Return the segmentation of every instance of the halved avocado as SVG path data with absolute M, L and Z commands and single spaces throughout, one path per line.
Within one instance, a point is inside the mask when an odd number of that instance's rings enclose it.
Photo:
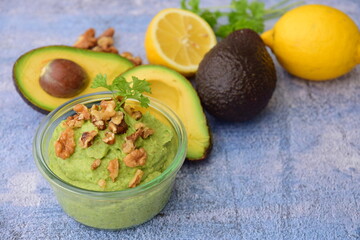
M 113 79 L 134 66 L 132 62 L 116 54 L 97 52 L 66 46 L 48 46 L 46 47 L 38 48 L 28 52 L 21 56 L 15 63 L 13 69 L 13 77 L 16 88 L 25 101 L 29 103 L 35 109 L 44 113 L 52 110 L 69 100 L 78 96 L 94 92 L 104 91 L 107 89 L 95 88 L 97 89 L 90 88 L 92 79 L 99 73 L 108 75 L 108 79 Z M 47 93 L 40 85 L 40 78 L 41 72 L 46 64 L 55 59 L 67 59 L 77 64 L 83 69 L 87 76 L 89 82 L 83 91 L 70 98 L 65 98 L 55 97 Z
M 212 144 L 211 139 L 211 133 L 197 93 L 189 81 L 179 73 L 166 67 L 157 65 L 141 65 L 131 69 L 122 74 L 127 80 L 131 81 L 132 76 L 136 76 L 140 79 L 145 79 L 151 83 L 151 89 L 152 93 L 148 95 L 158 99 L 172 109 L 181 119 L 186 129 L 188 138 L 188 146 L 187 159 L 192 160 L 200 160 L 206 158 L 211 149 Z

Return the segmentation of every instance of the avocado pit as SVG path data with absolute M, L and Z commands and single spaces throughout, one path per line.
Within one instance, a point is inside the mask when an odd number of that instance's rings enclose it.
M 39 83 L 43 90 L 49 94 L 55 97 L 64 98 L 73 97 L 82 91 L 86 86 L 88 82 L 87 76 L 83 68 L 76 63 L 70 60 L 64 59 L 54 59 L 44 66 L 41 72 Z

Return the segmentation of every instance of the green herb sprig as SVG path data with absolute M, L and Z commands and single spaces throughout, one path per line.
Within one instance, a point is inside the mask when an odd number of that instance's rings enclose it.
M 232 0 L 230 5 L 208 8 L 200 8 L 200 0 L 181 0 L 180 4 L 182 9 L 188 10 L 195 13 L 204 19 L 213 28 L 215 35 L 221 38 L 224 38 L 232 32 L 239 29 L 245 28 L 249 28 L 261 34 L 265 29 L 264 21 L 279 17 L 293 7 L 302 3 L 301 1 L 286 5 L 290 0 L 283 0 L 269 8 L 265 10 L 265 4 L 256 0 L 250 2 L 247 0 Z M 228 19 L 223 24 L 219 20 L 222 18 Z M 226 10 L 219 11 L 224 8 Z
M 91 88 L 95 88 L 102 87 L 107 89 L 112 92 L 114 100 L 116 101 L 117 109 L 118 111 L 128 98 L 132 98 L 138 100 L 142 107 L 148 107 L 150 102 L 149 98 L 141 94 L 144 92 L 151 93 L 150 83 L 145 80 L 141 80 L 133 75 L 132 77 L 132 81 L 128 82 L 124 77 L 120 76 L 116 77 L 109 86 L 107 83 L 107 76 L 102 74 L 98 74 L 95 78 L 92 83 Z M 121 101 L 117 100 L 119 95 L 121 97 Z

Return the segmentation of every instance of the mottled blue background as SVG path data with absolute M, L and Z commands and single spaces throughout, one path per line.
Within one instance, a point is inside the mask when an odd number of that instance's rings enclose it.
M 360 197 L 360 70 L 359 66 L 341 78 L 327 82 L 308 82 L 289 75 L 275 61 L 278 77 L 277 87 L 267 108 L 255 119 L 246 123 L 225 123 L 209 117 L 214 143 L 212 154 L 207 160 L 198 163 L 186 162 L 180 172 L 170 201 L 160 215 L 138 227 L 121 231 L 104 231 L 86 227 L 69 218 L 58 205 L 50 187 L 37 170 L 32 157 L 32 141 L 36 127 L 44 116 L 26 105 L 16 92 L 12 82 L 12 67 L 15 60 L 22 54 L 34 48 L 57 44 L 72 45 L 79 34 L 89 27 L 95 28 L 99 33 L 109 27 L 116 28 L 115 45 L 122 51 L 129 51 L 146 59 L 143 44 L 144 33 L 151 18 L 161 9 L 180 6 L 178 0 L 167 1 L 143 0 L 130 1 L 90 0 L 76 1 L 18 0 L 10 1 L 0 0 L 0 131 L 1 135 L 0 142 L 0 239 L 360 239 L 360 218 L 358 201 Z M 308 3 L 318 2 L 336 7 L 350 15 L 359 26 L 360 1 L 355 0 L 304 1 Z M 222 5 L 230 1 L 203 1 L 203 6 Z M 278 1 L 265 1 L 268 6 Z M 267 28 L 271 27 L 274 21 L 267 22 Z

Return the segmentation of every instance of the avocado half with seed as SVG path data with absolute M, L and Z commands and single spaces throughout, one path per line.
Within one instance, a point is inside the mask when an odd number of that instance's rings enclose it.
M 13 69 L 13 78 L 15 86 L 17 90 L 25 101 L 32 107 L 37 110 L 44 113 L 51 111 L 57 107 L 75 97 L 94 92 L 104 91 L 107 89 L 96 89 L 90 88 L 92 79 L 99 73 L 108 75 L 108 79 L 113 79 L 134 66 L 132 62 L 116 54 L 97 52 L 66 46 L 48 46 L 46 47 L 38 48 L 28 52 L 21 56 L 15 63 Z M 55 85 L 54 79 L 71 70 L 77 71 L 80 77 L 84 76 L 82 80 L 81 77 L 75 85 L 73 81 L 66 82 L 69 78 L 62 77 L 64 80 L 63 85 Z M 70 66 L 71 69 L 65 69 L 62 74 L 57 71 L 51 71 L 52 63 L 57 62 L 59 59 L 66 60 L 66 64 L 62 63 L 61 67 L 65 68 Z M 63 93 L 59 94 L 59 88 L 64 89 L 72 84 L 79 89 L 71 94 Z M 40 79 L 45 76 L 48 84 L 41 83 Z M 73 68 L 79 66 L 83 71 L 83 73 L 78 69 Z M 68 63 L 70 60 L 72 63 Z
M 131 81 L 132 76 L 136 76 L 140 79 L 145 79 L 151 83 L 151 88 L 152 94 L 147 94 L 159 100 L 173 110 L 179 117 L 185 126 L 188 138 L 188 142 L 187 159 L 192 160 L 201 160 L 206 158 L 212 147 L 211 134 L 206 118 L 197 93 L 189 81 L 179 73 L 166 67 L 155 65 L 141 65 L 131 69 L 122 74 L 127 80 Z

